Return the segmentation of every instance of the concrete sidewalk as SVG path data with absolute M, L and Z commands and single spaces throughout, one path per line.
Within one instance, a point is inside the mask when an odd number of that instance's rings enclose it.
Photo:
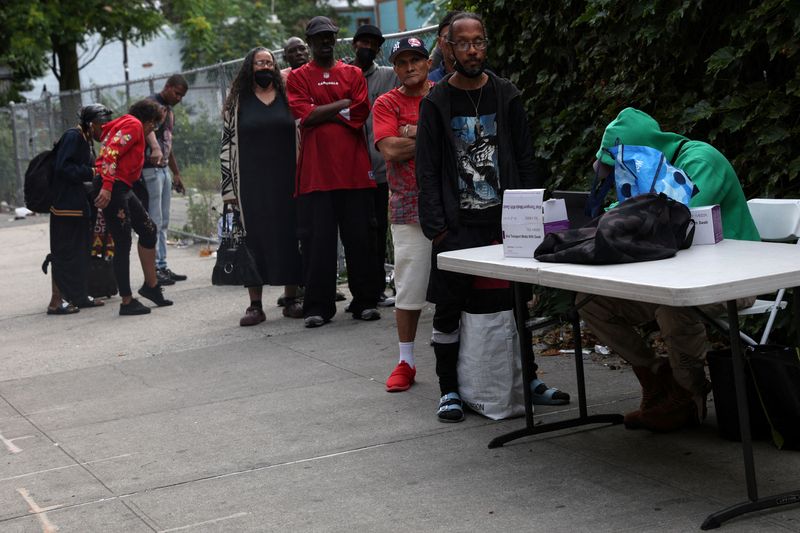
M 199 247 L 169 248 L 170 267 L 190 278 L 165 290 L 176 305 L 139 317 L 119 317 L 117 296 L 103 308 L 84 310 L 73 316 L 46 316 L 50 282 L 38 269 L 49 245 L 47 223 L 0 226 L 0 342 L 0 532 L 15 532 L 262 531 L 587 531 L 696 531 L 708 514 L 746 499 L 740 444 L 718 439 L 713 416 L 698 430 L 659 435 L 615 427 L 594 427 L 517 440 L 500 449 L 486 449 L 491 438 L 522 426 L 522 419 L 493 422 L 471 413 L 462 424 L 440 424 L 434 415 L 439 394 L 430 346 L 431 308 L 423 312 L 417 346 L 417 384 L 407 393 L 386 394 L 383 382 L 396 361 L 396 333 L 391 308 L 377 322 L 356 322 L 340 311 L 331 324 L 310 331 L 300 321 L 283 318 L 274 303 L 282 289 L 265 289 L 266 323 L 241 329 L 237 322 L 248 303 L 245 289 L 210 286 L 213 259 L 198 257 Z M 591 412 L 625 412 L 638 404 L 638 385 L 630 369 L 587 360 L 586 375 Z M 800 485 L 800 452 L 777 452 L 769 443 L 755 443 L 757 474 L 763 496 L 795 489 Z M 800 506 L 794 505 L 728 522 L 724 532 L 800 532 Z M 570 355 L 539 358 L 546 382 L 575 394 L 576 384 Z M 574 416 L 576 406 L 537 409 L 537 420 Z M 132 286 L 137 289 L 143 278 L 133 253 Z

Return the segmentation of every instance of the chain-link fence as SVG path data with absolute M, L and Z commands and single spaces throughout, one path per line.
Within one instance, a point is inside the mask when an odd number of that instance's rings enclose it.
M 96 87 L 78 92 L 51 95 L 40 100 L 0 108 L 0 199 L 14 205 L 23 205 L 22 190 L 24 172 L 30 160 L 38 153 L 53 146 L 63 131 L 77 123 L 77 110 L 82 106 L 94 102 L 100 102 L 110 107 L 117 116 L 123 114 L 131 103 L 161 90 L 168 75 L 164 75 L 147 79 Z M 196 190 L 215 191 L 219 181 L 219 143 L 221 128 L 221 110 L 229 85 L 241 66 L 242 59 L 182 72 L 189 83 L 189 90 L 182 103 L 175 108 L 176 123 L 175 127 L 174 152 L 186 181 L 186 185 Z M 376 62 L 386 64 L 393 43 L 402 37 L 415 36 L 432 48 L 436 37 L 436 25 L 407 32 L 388 35 Z M 177 230 L 184 224 L 197 232 L 206 232 L 210 228 L 202 228 L 199 215 L 210 207 L 201 199 L 188 195 L 188 215 L 177 218 Z M 347 58 L 354 55 L 350 39 L 342 39 L 336 45 L 337 58 Z M 198 221 L 192 221 L 192 205 L 196 206 Z M 282 50 L 274 53 L 282 63 Z

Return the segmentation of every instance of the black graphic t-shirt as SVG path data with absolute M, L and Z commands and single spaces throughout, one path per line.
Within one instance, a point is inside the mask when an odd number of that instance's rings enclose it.
M 499 217 L 501 206 L 498 155 L 497 126 L 496 122 L 497 100 L 493 84 L 490 79 L 481 89 L 468 91 L 449 86 L 451 107 L 451 127 L 455 141 L 456 155 L 459 174 L 458 182 L 460 207 L 462 214 L 462 220 L 480 221 Z

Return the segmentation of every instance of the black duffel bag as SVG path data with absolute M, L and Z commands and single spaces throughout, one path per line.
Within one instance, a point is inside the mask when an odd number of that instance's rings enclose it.
M 581 228 L 549 233 L 535 251 L 534 256 L 538 261 L 590 264 L 613 264 L 657 260 L 672 257 L 680 250 L 691 246 L 694 234 L 694 223 L 687 207 L 663 194 L 649 193 L 632 198 L 621 203 L 616 207 L 598 216 Z

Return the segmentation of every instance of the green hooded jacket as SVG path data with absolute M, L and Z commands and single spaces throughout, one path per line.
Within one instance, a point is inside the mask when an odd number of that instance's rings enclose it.
M 701 141 L 692 141 L 679 134 L 661 131 L 659 124 L 648 114 L 633 108 L 626 108 L 606 127 L 602 140 L 601 147 L 596 156 L 602 163 L 614 167 L 614 160 L 604 149 L 613 147 L 617 144 L 647 146 L 661 151 L 674 166 L 685 171 L 700 192 L 690 200 L 690 207 L 720 204 L 724 238 L 740 240 L 761 240 L 751 216 L 739 181 L 733 168 L 729 162 L 719 151 L 709 144 Z M 679 145 L 682 141 L 686 141 L 681 148 L 678 154 Z

